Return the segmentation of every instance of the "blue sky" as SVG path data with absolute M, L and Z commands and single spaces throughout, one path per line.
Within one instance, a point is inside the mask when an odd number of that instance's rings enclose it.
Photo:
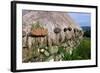
M 77 23 L 81 26 L 91 26 L 91 14 L 89 13 L 76 13 L 72 12 L 74 13 L 68 13 L 75 21 Z

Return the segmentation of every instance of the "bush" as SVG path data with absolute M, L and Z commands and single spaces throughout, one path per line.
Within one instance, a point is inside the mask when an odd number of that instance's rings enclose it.
M 84 60 L 92 58 L 91 57 L 91 47 L 90 38 L 85 38 L 80 42 L 80 44 L 78 47 L 74 48 L 73 52 L 72 50 L 72 54 L 70 54 L 67 52 L 63 52 L 64 54 L 63 60 Z
M 84 32 L 84 37 L 91 37 L 91 32 L 92 31 L 88 30 Z

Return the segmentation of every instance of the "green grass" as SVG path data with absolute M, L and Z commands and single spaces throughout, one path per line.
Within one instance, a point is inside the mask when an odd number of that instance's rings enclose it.
M 60 55 L 61 56 L 61 60 L 63 61 L 72 60 L 86 60 L 91 59 L 91 42 L 90 38 L 86 38 L 86 36 L 83 40 L 82 39 L 80 43 L 78 47 L 77 45 L 77 47 L 73 49 L 72 53 L 71 55 L 69 51 L 71 50 L 67 50 L 67 51 L 63 48 L 65 48 L 64 44 L 65 45 L 64 43 L 61 47 L 61 45 L 56 48 L 58 48 L 58 52 L 54 55 Z M 40 59 L 40 53 L 42 57 L 43 55 L 42 59 L 43 58 L 42 62 L 43 61 L 48 61 L 53 57 L 50 53 L 50 56 L 47 57 L 43 54 L 42 54 L 36 50 L 34 50 L 36 48 L 33 48 L 34 49 L 31 51 L 25 50 L 27 51 L 23 50 L 25 52 L 22 54 L 25 54 L 25 59 L 27 59 L 23 62 L 27 62 L 32 61 L 33 63 L 33 59 L 35 63 L 35 59 L 37 61 L 41 61 L 41 60 Z M 41 47 L 42 48 L 46 48 L 44 49 L 49 52 L 48 49 L 48 47 L 44 46 Z M 36 47 L 37 48 L 41 48 L 40 47 Z M 50 50 L 53 51 L 55 50 Z M 53 46 L 52 48 L 54 48 Z
M 64 55 L 63 60 L 84 60 L 91 59 L 91 43 L 90 38 L 84 38 L 80 43 L 80 45 L 73 50 L 71 56 L 69 52 L 64 52 L 63 50 Z

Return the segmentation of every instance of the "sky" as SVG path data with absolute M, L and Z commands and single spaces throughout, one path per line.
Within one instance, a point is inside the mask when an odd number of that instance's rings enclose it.
M 78 13 L 70 12 L 72 13 L 68 13 L 75 21 L 77 23 L 81 26 L 91 26 L 91 14 L 89 13 Z

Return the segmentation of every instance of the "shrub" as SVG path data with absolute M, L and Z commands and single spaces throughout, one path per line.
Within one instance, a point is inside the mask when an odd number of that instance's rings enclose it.
M 68 52 L 63 51 L 64 55 L 63 60 L 81 60 L 90 59 L 91 57 L 91 47 L 90 38 L 85 38 L 80 42 L 80 44 L 78 47 L 74 48 L 73 52 L 72 50 L 72 54 L 71 54 Z

